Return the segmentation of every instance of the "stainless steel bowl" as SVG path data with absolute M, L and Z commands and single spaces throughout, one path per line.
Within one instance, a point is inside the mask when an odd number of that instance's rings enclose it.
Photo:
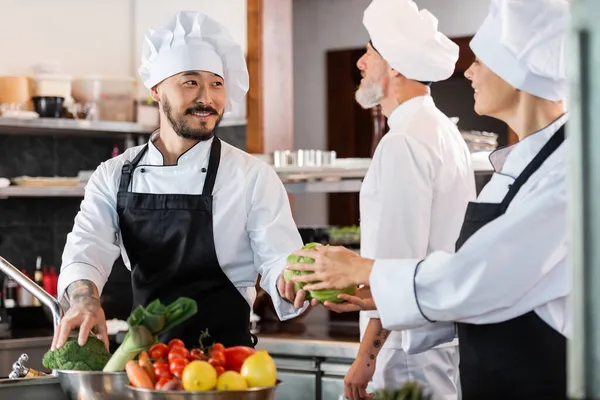
M 246 390 L 236 391 L 214 391 L 196 392 L 174 391 L 165 391 L 142 389 L 130 386 L 127 386 L 134 400 L 276 400 L 276 390 L 277 386 L 265 388 L 251 388 Z
M 112 373 L 91 371 L 82 371 L 56 370 L 62 389 L 70 400 L 125 400 L 131 399 L 131 394 L 126 388 L 129 382 L 125 372 Z

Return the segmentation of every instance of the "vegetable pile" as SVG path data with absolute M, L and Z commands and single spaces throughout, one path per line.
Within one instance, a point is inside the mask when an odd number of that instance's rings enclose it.
M 430 400 L 432 397 L 424 392 L 417 382 L 410 381 L 404 384 L 401 388 L 394 390 L 390 390 L 386 389 L 378 390 L 374 395 L 374 400 Z
M 158 341 L 157 336 L 173 328 L 192 316 L 197 312 L 197 306 L 194 300 L 182 297 L 165 307 L 159 300 L 155 300 L 146 307 L 138 306 L 127 319 L 129 330 L 123 342 L 112 356 L 105 348 L 103 342 L 92 336 L 88 337 L 86 344 L 82 348 L 77 342 L 77 338 L 71 338 L 60 348 L 54 351 L 48 351 L 43 358 L 43 364 L 45 368 L 60 370 L 71 370 L 117 372 L 124 371 L 127 362 L 137 357 L 142 351 L 147 350 Z
M 111 355 L 106 349 L 104 343 L 91 335 L 83 347 L 78 344 L 77 338 L 69 338 L 65 344 L 60 348 L 53 351 L 48 351 L 43 358 L 42 363 L 45 368 L 60 370 L 101 371 L 111 356 Z
M 337 297 L 340 293 L 353 295 L 356 291 L 356 287 L 351 287 L 342 290 L 334 289 L 327 289 L 306 292 L 306 300 L 315 299 L 321 302 L 329 301 L 337 303 L 343 302 L 343 300 Z M 314 263 L 315 259 L 302 256 L 297 256 L 293 254 L 287 257 L 287 264 L 306 263 Z M 312 272 L 290 270 L 286 269 L 284 272 L 284 279 L 286 282 L 291 280 L 293 276 L 312 274 Z M 308 243 L 301 248 L 304 250 L 316 250 L 320 244 L 316 243 Z M 307 284 L 296 282 L 294 284 L 296 291 L 301 289 Z
M 146 308 L 138 306 L 127 319 L 129 330 L 123 342 L 117 349 L 103 369 L 104 372 L 119 372 L 124 370 L 127 363 L 143 351 L 148 350 L 153 344 L 157 342 L 157 336 L 173 328 L 192 316 L 197 312 L 197 305 L 195 301 L 189 298 L 181 297 L 165 307 L 158 299 L 149 304 Z
M 226 348 L 221 343 L 216 343 L 206 350 L 199 348 L 188 350 L 180 339 L 173 339 L 168 344 L 158 343 L 152 346 L 148 352 L 142 352 L 137 361 L 131 360 L 127 362 L 126 369 L 131 386 L 140 388 L 160 390 L 208 391 L 215 390 L 243 390 L 253 387 L 270 387 L 276 385 L 276 368 L 273 360 L 266 351 L 257 351 L 252 348 L 241 346 Z

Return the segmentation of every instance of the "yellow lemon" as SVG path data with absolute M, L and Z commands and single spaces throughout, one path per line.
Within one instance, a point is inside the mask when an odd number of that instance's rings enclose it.
M 214 389 L 217 383 L 217 373 L 214 367 L 207 362 L 198 360 L 196 360 L 188 364 L 183 371 L 182 376 L 182 382 L 184 390 L 189 391 L 205 391 Z
M 246 359 L 243 364 L 240 372 L 247 382 L 249 387 L 266 387 L 275 386 L 277 375 L 275 363 L 267 351 L 261 350 Z
M 230 390 L 243 390 L 248 388 L 248 384 L 242 375 L 234 371 L 226 371 L 218 378 L 216 389 L 225 391 Z

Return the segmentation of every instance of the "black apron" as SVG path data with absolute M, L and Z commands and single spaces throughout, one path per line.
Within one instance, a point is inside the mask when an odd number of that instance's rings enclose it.
M 464 400 L 505 399 L 567 399 L 566 372 L 566 338 L 543 321 L 533 310 L 514 319 L 499 323 L 482 325 L 457 323 L 459 341 L 461 386 Z M 504 214 L 518 191 L 527 180 L 560 145 L 565 140 L 564 127 L 561 127 L 550 139 L 512 184 L 502 203 L 470 203 L 467 209 L 464 223 L 456 246 L 457 250 L 479 229 Z
M 209 345 L 213 342 L 219 342 L 227 347 L 236 345 L 253 346 L 255 341 L 249 330 L 250 308 L 248 303 L 222 270 L 217 259 L 213 234 L 212 195 L 221 156 L 221 141 L 215 136 L 211 147 L 206 178 L 201 195 L 171 194 L 146 194 L 130 192 L 130 185 L 133 173 L 137 167 L 140 174 L 146 172 L 143 167 L 138 168 L 138 164 L 147 150 L 147 144 L 131 163 L 127 162 L 123 167 L 117 200 L 117 208 L 123 244 L 131 263 L 133 306 L 145 306 L 157 298 L 166 305 L 184 295 L 197 301 L 198 314 L 160 337 L 164 343 L 174 338 L 182 339 L 188 348 L 199 348 L 199 339 L 202 332 L 207 329 L 211 337 L 202 343 Z

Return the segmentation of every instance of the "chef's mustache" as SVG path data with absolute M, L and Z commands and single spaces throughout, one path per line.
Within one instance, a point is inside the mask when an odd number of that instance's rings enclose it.
M 218 115 L 218 111 L 213 108 L 209 106 L 200 105 L 196 105 L 187 109 L 186 108 L 185 115 L 190 114 L 196 112 L 207 112 Z

